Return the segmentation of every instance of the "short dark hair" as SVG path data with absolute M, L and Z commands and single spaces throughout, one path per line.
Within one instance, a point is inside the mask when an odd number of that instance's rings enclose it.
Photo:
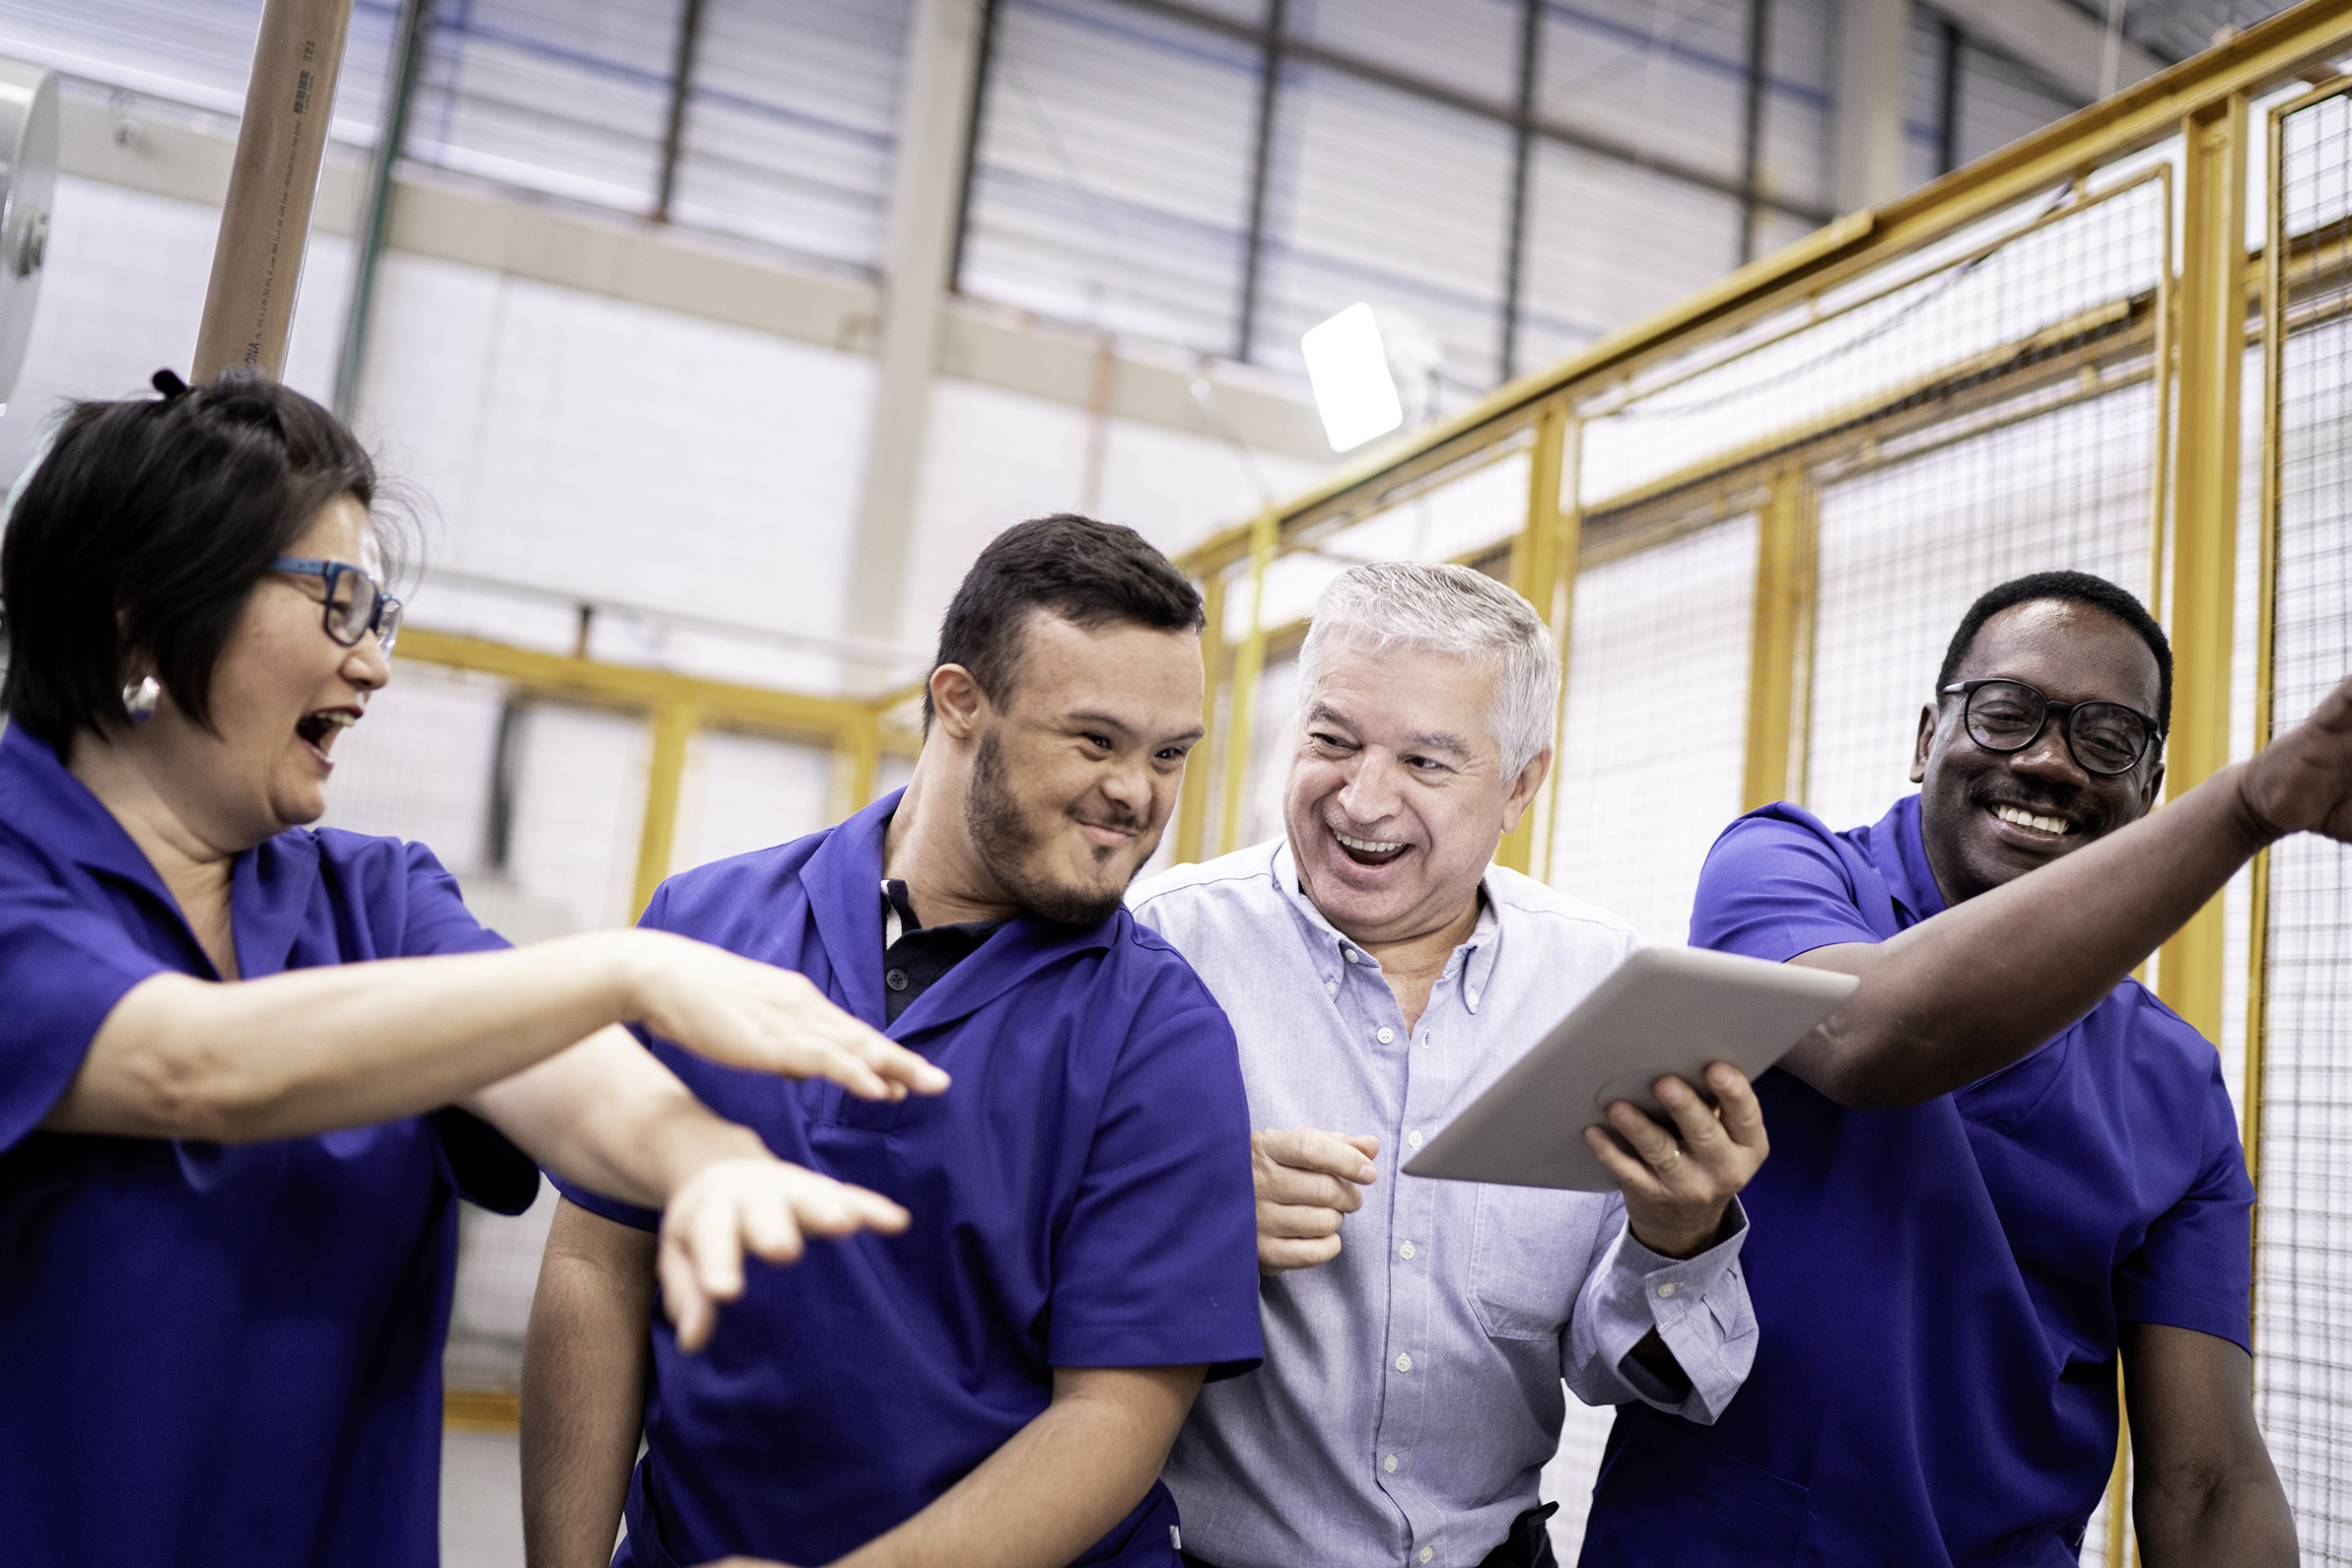
M 7 643 L 7 671 L 0 699 L 11 720 L 64 751 L 80 731 L 103 732 L 123 720 L 122 684 L 129 655 L 144 652 L 175 705 L 198 723 L 208 723 L 211 676 L 246 601 L 274 557 L 287 553 L 324 507 L 345 494 L 372 508 L 378 491 L 374 464 L 349 431 L 321 405 L 250 370 L 238 367 L 193 389 L 166 372 L 155 377 L 164 397 L 71 403 L 12 511 L 0 546 L 0 631 Z
M 2173 687 L 2173 655 L 2165 632 L 2135 596 L 2110 580 L 2076 570 L 2039 572 L 2002 583 L 1978 597 L 1964 616 L 1950 644 L 1936 681 L 1938 691 L 1953 683 L 1978 633 L 1993 615 L 2026 602 L 2052 600 L 2094 607 L 2122 622 L 2140 637 L 2154 656 L 2161 677 L 2157 718 L 2160 737 L 2169 732 Z
M 943 618 L 934 669 L 951 663 L 966 668 L 992 703 L 1002 706 L 1010 699 L 1021 658 L 1026 626 L 1032 611 L 1050 611 L 1085 629 L 1122 621 L 1160 631 L 1202 631 L 1207 624 L 1200 592 L 1164 554 L 1131 528 L 1061 511 L 1021 522 L 1003 531 L 984 549 L 963 579 Z M 927 687 L 924 697 L 924 720 L 927 732 L 934 707 Z

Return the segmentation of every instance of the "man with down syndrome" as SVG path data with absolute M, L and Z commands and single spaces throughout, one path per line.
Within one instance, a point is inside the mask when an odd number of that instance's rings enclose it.
M 1662 1538 L 1683 1565 L 2072 1564 L 2117 1451 L 2117 1358 L 2132 1434 L 2136 1539 L 2147 1568 L 2287 1568 L 2297 1560 L 2293 1519 L 2252 1415 L 2248 1343 L 2250 1187 L 2215 1049 L 2128 975 L 2263 846 L 2299 830 L 2352 839 L 2352 682 L 2336 688 L 2306 722 L 2155 811 L 2173 685 L 2169 644 L 2137 599 L 2102 579 L 2063 571 L 2015 579 L 1982 595 L 1959 625 L 1918 724 L 1910 779 L 1922 785 L 1873 826 L 1836 832 L 1785 802 L 1735 821 L 1708 855 L 1692 918 L 1695 944 L 1860 976 L 1860 989 L 1757 1084 L 1775 1156 L 1746 1193 L 1758 1238 L 1747 1252 L 1762 1345 L 1742 1398 L 1707 1430 L 1649 1409 L 1621 1412 L 1588 1526 L 1587 1564 L 1650 1563 Z
M 1563 1380 L 1587 1403 L 1631 1401 L 1702 1426 L 1720 1416 L 1745 1377 L 1757 1343 L 1739 1259 L 1747 1228 L 1735 1195 L 1765 1155 L 1762 1121 L 1744 1075 L 1719 1062 L 1706 1075 L 1720 1112 L 1675 1077 L 1654 1086 L 1672 1129 L 1620 1101 L 1608 1116 L 1630 1154 L 1597 1128 L 1582 1130 L 1624 1194 L 1487 1186 L 1401 1176 L 1398 1168 L 1630 954 L 1637 939 L 1616 917 L 1489 862 L 1550 769 L 1560 668 L 1551 634 L 1522 598 L 1469 568 L 1389 563 L 1349 569 L 1322 594 L 1302 654 L 1295 748 L 1284 788 L 1284 838 L 1141 883 L 1131 903 L 1191 961 L 1231 1017 L 1240 1045 L 1254 1142 L 1266 1363 L 1252 1376 L 1205 1389 L 1171 1457 L 1166 1478 L 1184 1513 L 1187 1562 L 1229 1568 L 1374 1563 L 1507 1568 L 1554 1562 L 1537 1485 L 1560 1439 Z
M 910 1228 L 886 1245 L 814 1246 L 795 1270 L 755 1270 L 701 1356 L 685 1357 L 654 1312 L 654 1216 L 566 1186 L 532 1313 L 523 1386 L 524 1523 L 534 1565 L 603 1565 L 625 1507 L 628 1534 L 616 1562 L 657 1568 L 742 1551 L 801 1563 L 1043 1568 L 1070 1562 L 1173 1565 L 1178 1520 L 1157 1471 L 1202 1381 L 1248 1370 L 1262 1353 L 1252 1251 L 1248 1123 L 1230 1027 L 1181 957 L 1120 907 L 1128 882 L 1155 848 L 1202 722 L 1201 600 L 1180 572 L 1131 530 L 1063 514 L 1009 528 L 982 553 L 948 609 L 927 694 L 927 740 L 910 784 L 825 833 L 672 877 L 645 920 L 803 974 L 837 1003 L 951 1073 L 948 1094 L 880 1108 L 700 1065 L 657 1039 L 653 1049 L 708 1102 L 812 1170 L 848 1177 L 906 1202 Z

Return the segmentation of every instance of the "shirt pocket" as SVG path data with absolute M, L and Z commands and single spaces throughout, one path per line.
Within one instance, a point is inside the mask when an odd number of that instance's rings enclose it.
M 1608 1203 L 1602 1194 L 1544 1189 L 1484 1185 L 1476 1189 L 1470 1279 L 1474 1311 L 1488 1337 L 1506 1340 L 1556 1340 L 1567 1325 L 1584 1280 L 1597 1219 Z

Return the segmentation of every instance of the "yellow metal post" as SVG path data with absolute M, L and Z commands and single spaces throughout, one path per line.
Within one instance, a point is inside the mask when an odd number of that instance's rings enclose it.
M 1557 606 L 1563 540 L 1561 494 L 1569 417 L 1565 404 L 1557 401 L 1545 405 L 1535 424 L 1535 443 L 1531 455 L 1527 510 L 1522 529 L 1513 543 L 1510 560 L 1510 583 L 1557 633 L 1560 616 Z M 1526 874 L 1534 866 L 1538 827 L 1551 797 L 1547 787 L 1500 842 L 1495 858 L 1503 866 Z
M 1562 759 L 1558 749 L 1564 747 L 1575 591 L 1580 568 L 1583 518 L 1578 468 L 1581 452 L 1581 421 L 1566 417 L 1561 442 L 1561 479 L 1556 491 L 1560 509 L 1553 625 L 1559 660 L 1559 695 L 1554 717 L 1555 763 L 1536 805 L 1539 838 L 1533 859 L 1544 881 L 1551 883 L 1556 834 L 1557 800 Z
M 830 815 L 835 821 L 857 812 L 874 799 L 877 789 L 880 743 L 880 711 L 871 709 L 862 722 L 853 723 L 837 738 L 833 754 L 835 769 L 833 784 L 836 797 Z
M 1256 690 L 1263 669 L 1267 643 L 1263 614 L 1265 579 L 1277 550 L 1280 514 L 1271 509 L 1261 512 L 1253 525 L 1248 592 L 1250 608 L 1247 630 L 1235 655 L 1225 738 L 1224 779 L 1219 853 L 1227 853 L 1239 848 L 1248 804 L 1244 798 Z
M 1213 769 L 1217 753 L 1216 730 L 1225 660 L 1223 618 L 1225 579 L 1222 571 L 1211 571 L 1201 584 L 1206 622 L 1202 639 L 1204 673 L 1203 736 L 1188 757 L 1178 800 L 1174 858 L 1177 863 L 1195 863 L 1203 857 Z
M 2247 99 L 2236 93 L 2188 116 L 2183 124 L 2185 151 L 2178 437 L 2172 485 L 2175 504 L 2171 632 L 2175 662 L 2173 724 L 2167 755 L 2167 788 L 2176 796 L 2227 764 L 2240 462 L 2241 379 L 2245 348 Z M 2224 905 L 2217 896 L 2160 949 L 2157 989 L 2163 1000 L 2210 1040 L 2220 1036 L 2224 962 Z
M 1749 810 L 1800 794 L 1803 749 L 1797 726 L 1810 669 L 1817 556 L 1812 492 L 1802 468 L 1792 464 L 1774 472 L 1760 517 L 1753 622 L 1742 810 Z
M 692 703 L 675 699 L 657 706 L 653 712 L 653 740 L 636 875 L 634 910 L 641 917 L 670 869 L 676 820 L 689 742 L 698 718 Z

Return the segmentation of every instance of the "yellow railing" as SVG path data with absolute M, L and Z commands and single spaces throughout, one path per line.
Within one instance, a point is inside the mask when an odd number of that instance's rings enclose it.
M 404 660 L 495 677 L 519 696 L 643 716 L 652 729 L 652 748 L 634 880 L 633 912 L 641 913 L 671 868 L 675 829 L 690 737 L 699 729 L 733 730 L 830 746 L 834 761 L 832 816 L 844 816 L 872 798 L 883 754 L 912 757 L 921 745 L 918 733 L 893 719 L 904 705 L 904 693 L 873 702 L 814 696 L 694 677 L 667 671 L 551 653 L 413 627 L 403 630 L 396 655 Z
M 1432 425 L 1349 461 L 1325 481 L 1208 540 L 1182 558 L 1211 603 L 1209 734 L 1186 781 L 1175 853 L 1188 860 L 1236 846 L 1244 827 L 1254 688 L 1269 656 L 1297 646 L 1299 625 L 1264 625 L 1265 580 L 1284 558 L 1323 551 L 1347 530 L 1501 458 L 1527 454 L 1530 491 L 1516 530 L 1454 557 L 1503 577 L 1550 619 L 1566 659 L 1579 576 L 1728 515 L 1755 516 L 1758 538 L 1741 795 L 1747 806 L 1808 794 L 1823 474 L 1843 477 L 1884 459 L 1882 444 L 1916 451 L 2130 387 L 2150 388 L 2147 586 L 2177 652 L 2167 788 L 2177 793 L 2209 777 L 2231 754 L 2246 355 L 2270 335 L 2261 407 L 2263 505 L 2255 652 L 2255 734 L 2269 733 L 2280 425 L 2279 345 L 2301 279 L 2352 255 L 2352 218 L 2329 236 L 2289 234 L 2280 203 L 2279 116 L 2346 90 L 2331 63 L 2352 52 L 2352 0 L 2312 0 L 1879 209 L 1851 214 L 1559 364 L 1518 379 Z M 2162 214 L 2139 238 L 2159 250 L 2148 288 L 2091 302 L 2060 322 L 2020 322 L 2021 337 L 1933 368 L 1936 375 L 1609 495 L 1579 480 L 1591 429 L 1675 381 L 1705 375 L 1934 272 L 2126 197 Z M 2154 970 L 2159 995 L 2211 1040 L 2225 1038 L 2226 921 L 2219 897 L 2163 946 Z M 2257 1175 L 2264 1146 L 2267 863 L 2256 862 L 2247 975 L 2245 1138 Z M 1542 872 L 1554 861 L 1549 798 L 1501 848 L 1504 863 Z M 2110 1560 L 2124 1560 L 2122 1458 L 2110 1507 Z M 2248 245 L 2248 199 L 2269 206 L 2268 243 Z M 2270 110 L 2267 150 L 2253 110 L 2301 82 L 2314 89 Z

